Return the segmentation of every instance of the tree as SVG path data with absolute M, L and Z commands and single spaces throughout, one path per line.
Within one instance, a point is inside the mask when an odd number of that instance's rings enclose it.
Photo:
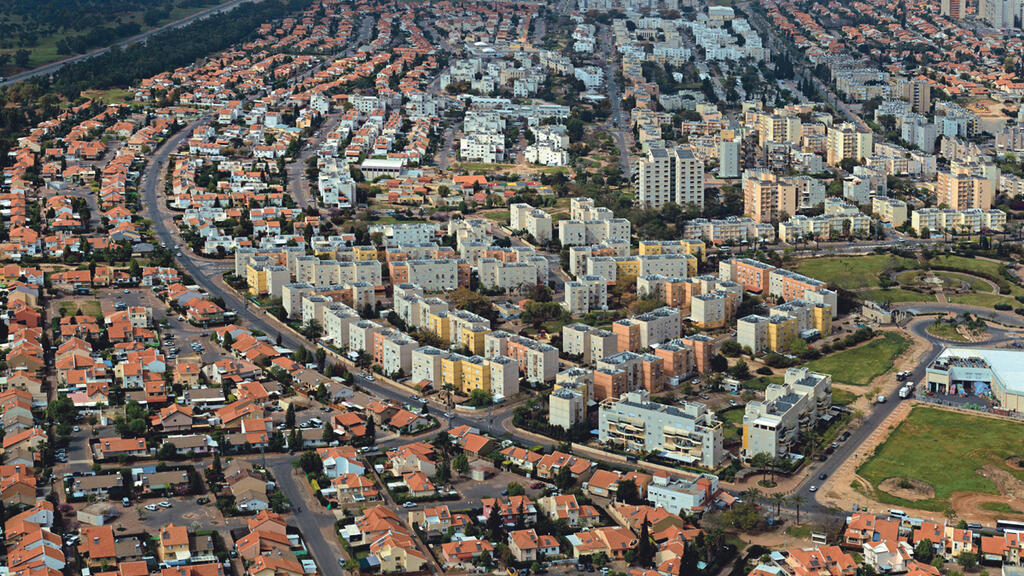
M 561 466 L 554 479 L 555 484 L 559 489 L 564 491 L 569 489 L 574 485 L 575 481 L 568 466 Z
M 372 443 L 375 441 L 376 437 L 375 426 L 375 422 L 372 417 L 367 419 L 366 424 L 366 437 L 369 442 Z
M 965 551 L 958 554 L 956 561 L 965 571 L 973 571 L 977 568 L 978 562 L 978 558 L 976 554 L 972 552 Z
M 469 463 L 468 458 L 465 453 L 461 453 L 455 457 L 453 461 L 453 468 L 458 474 L 463 475 L 467 473 L 469 469 Z
M 635 482 L 628 480 L 619 483 L 616 495 L 616 500 L 631 505 L 637 505 L 641 503 L 641 498 Z
M 798 493 L 796 493 L 789 497 L 789 502 L 794 506 L 796 513 L 796 523 L 799 524 L 800 522 L 800 509 L 801 505 L 806 504 L 807 500 L 804 496 Z
M 638 564 L 644 568 L 649 568 L 653 563 L 654 557 L 657 551 L 650 537 L 649 530 L 649 524 L 646 515 L 643 520 L 639 537 L 639 541 L 636 550 L 636 559 Z
M 504 541 L 504 524 L 499 512 L 499 508 L 496 504 L 491 510 L 486 521 L 486 526 L 488 531 L 489 539 L 493 541 Z
M 335 440 L 335 436 L 333 428 L 330 422 L 325 422 L 323 429 L 322 441 L 329 444 Z
M 177 451 L 175 446 L 170 442 L 164 442 L 161 446 L 158 452 L 157 456 L 159 460 L 170 460 L 174 459 L 177 455 Z
M 312 474 L 322 469 L 322 462 L 316 451 L 312 450 L 307 450 L 299 457 L 299 464 L 303 471 L 308 474 Z
M 516 482 L 511 482 L 507 484 L 506 489 L 509 496 L 520 496 L 525 494 L 525 490 L 522 485 Z
M 761 490 L 755 487 L 751 487 L 743 492 L 743 500 L 751 504 L 755 505 L 760 501 L 763 496 Z
M 917 543 L 914 549 L 914 555 L 915 559 L 929 565 L 934 557 L 934 543 L 929 539 L 925 538 Z
M 786 495 L 780 492 L 776 492 L 769 497 L 772 504 L 774 504 L 776 508 L 776 516 L 781 515 L 781 506 L 787 502 L 787 498 Z
M 293 451 L 302 449 L 303 441 L 300 431 L 297 429 L 292 429 L 289 435 L 288 441 L 288 445 L 289 449 Z
M 294 429 L 296 424 L 296 415 L 294 405 L 294 403 L 289 403 L 286 411 L 285 420 L 285 424 L 286 428 L 290 429 Z
M 24 68 L 28 67 L 30 59 L 30 52 L 26 49 L 22 48 L 17 51 L 14 56 L 14 61 L 16 66 L 20 68 Z
M 767 480 L 767 469 L 772 458 L 768 453 L 757 453 L 750 460 L 750 465 L 754 468 L 762 470 L 762 481 Z
M 725 357 L 720 354 L 717 354 L 711 358 L 710 366 L 713 372 L 723 372 L 727 371 L 728 367 L 728 362 Z

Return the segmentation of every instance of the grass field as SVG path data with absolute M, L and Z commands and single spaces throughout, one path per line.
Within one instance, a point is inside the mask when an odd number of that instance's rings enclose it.
M 990 283 L 979 277 L 966 274 L 953 273 L 953 272 L 940 271 L 934 273 L 937 277 L 942 278 L 946 286 L 952 286 L 960 282 L 966 282 L 972 290 L 981 293 L 992 293 L 993 287 Z
M 1007 458 L 1024 453 L 1024 434 L 1020 433 L 1020 423 L 918 406 L 912 409 L 908 417 L 876 451 L 874 455 L 858 469 L 857 473 L 876 488 L 874 496 L 882 502 L 913 508 L 940 511 L 945 508 L 952 493 L 960 491 L 991 494 L 998 494 L 997 487 L 988 479 L 976 472 L 986 465 L 998 466 L 1020 478 L 1024 478 L 1024 471 L 1010 469 L 1004 465 Z M 935 498 L 910 502 L 876 489 L 887 478 L 909 478 L 929 483 L 935 492 Z
M 979 505 L 979 507 L 984 510 L 1007 515 L 1022 516 L 1024 513 L 1003 502 L 984 502 Z
M 839 352 L 811 362 L 806 366 L 811 370 L 832 375 L 834 381 L 853 385 L 866 386 L 876 377 L 889 371 L 893 366 L 893 361 L 909 347 L 910 340 L 894 332 L 886 332 L 882 338 L 878 338 L 866 344 Z
M 859 396 L 846 390 L 838 388 L 832 388 L 832 403 L 835 405 L 844 406 L 854 403 Z
M 716 414 L 722 421 L 733 424 L 738 426 L 742 426 L 745 409 L 744 407 L 731 407 L 725 410 L 717 411 Z
M 77 312 L 80 310 L 82 314 L 99 318 L 103 317 L 101 305 L 98 300 L 69 300 L 60 303 L 60 311 L 62 316 L 68 316 L 77 315 Z
M 877 286 L 879 274 L 884 270 L 899 265 L 912 268 L 917 263 L 912 260 L 889 255 L 870 255 L 859 257 L 838 257 L 816 258 L 801 261 L 795 266 L 795 271 L 827 283 L 833 283 L 844 289 L 852 290 Z
M 945 322 L 934 322 L 927 327 L 927 332 L 937 337 L 952 341 L 961 342 L 965 342 L 968 340 L 956 330 L 956 325 Z
M 872 300 L 876 302 L 883 303 L 916 302 L 934 302 L 936 298 L 932 295 L 898 288 L 888 289 L 877 289 L 866 290 L 856 293 L 859 297 L 865 300 Z
M 983 294 L 971 293 L 967 294 L 953 295 L 949 296 L 949 301 L 953 303 L 963 304 L 991 308 L 998 304 L 1006 304 L 1012 307 L 1020 306 L 1014 298 L 993 294 Z
M 742 383 L 742 389 L 760 390 L 762 391 L 766 389 L 769 384 L 781 384 L 784 382 L 784 378 L 780 376 L 758 376 Z
M 492 220 L 499 223 L 503 225 L 508 225 L 510 222 L 510 215 L 508 211 L 493 211 L 491 212 L 486 212 L 481 214 L 486 218 Z
M 125 103 L 133 99 L 133 92 L 125 89 L 110 89 L 108 90 L 95 90 L 83 91 L 81 96 L 98 101 L 105 105 Z

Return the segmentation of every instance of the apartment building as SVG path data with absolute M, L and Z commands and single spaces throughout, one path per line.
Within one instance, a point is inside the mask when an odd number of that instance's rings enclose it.
M 698 515 L 709 509 L 714 502 L 715 498 L 719 491 L 719 480 L 717 476 L 710 474 L 701 474 L 692 479 L 686 479 L 668 476 L 667 474 L 655 474 L 647 488 L 647 500 L 656 508 L 660 508 L 671 514 L 683 517 L 689 515 Z
M 758 114 L 757 127 L 760 147 L 765 147 L 768 142 L 800 144 L 802 137 L 802 123 L 800 117 L 784 112 L 777 112 L 769 114 Z
M 608 284 L 604 277 L 598 276 L 582 276 L 578 280 L 565 283 L 565 292 L 563 304 L 570 314 L 582 315 L 594 310 L 600 310 L 607 309 L 607 292 Z
M 400 333 L 389 334 L 381 338 L 379 360 L 384 374 L 392 375 L 398 373 L 411 374 L 412 368 L 412 352 L 420 347 L 418 342 L 399 332 Z
M 650 400 L 650 394 L 646 389 L 627 393 L 616 399 L 608 398 L 601 402 L 599 409 L 599 439 L 601 443 L 618 446 L 631 451 L 654 452 L 674 460 L 711 469 L 717 468 L 725 459 L 723 444 L 723 426 L 703 404 L 686 402 L 678 406 L 659 404 Z
M 478 267 L 478 275 L 481 287 L 488 289 L 515 290 L 524 287 L 536 286 L 539 282 L 539 272 L 537 264 L 533 262 L 506 262 L 493 258 L 481 258 Z M 546 274 L 549 263 L 547 259 L 541 256 L 539 260 L 544 269 L 544 277 L 546 280 Z
M 895 227 L 901 226 L 908 220 L 908 211 L 906 202 L 897 199 L 880 196 L 872 196 L 872 214 L 882 222 L 888 223 Z
M 995 209 L 970 209 L 960 210 L 929 208 L 923 208 L 914 211 L 911 215 L 911 227 L 918 235 L 924 235 L 924 231 L 933 232 L 977 233 L 984 230 L 1003 231 L 1008 218 L 1005 212 Z
M 681 318 L 679 309 L 665 306 L 644 314 L 636 316 L 630 319 L 624 319 L 614 322 L 611 330 L 618 337 L 618 348 L 620 352 L 641 350 L 679 337 L 681 333 Z
M 860 237 L 869 234 L 871 230 L 871 218 L 861 212 L 856 206 L 835 198 L 830 198 L 825 201 L 825 214 L 811 217 L 803 215 L 797 215 L 779 224 L 779 238 L 786 242 L 795 242 L 808 239 L 828 239 Z
M 991 208 L 999 178 L 998 169 L 991 163 L 968 162 L 964 163 L 953 162 L 949 170 L 942 170 L 938 172 L 935 190 L 938 205 L 948 209 L 955 210 L 979 209 L 986 210 Z
M 783 269 L 773 269 L 769 274 L 769 294 L 786 302 L 794 300 L 804 300 L 811 303 L 822 303 L 831 306 L 831 311 L 834 319 L 838 314 L 838 297 L 836 292 L 828 289 L 824 282 L 793 272 Z
M 769 320 L 767 317 L 758 315 L 749 315 L 737 320 L 737 342 L 745 348 L 749 348 L 753 354 L 758 354 L 764 351 L 768 348 L 768 326 Z
M 449 353 L 433 346 L 423 346 L 414 350 L 411 355 L 411 381 L 415 386 L 423 387 L 419 385 L 426 383 L 433 385 L 434 389 L 440 389 L 442 378 L 442 371 L 441 367 L 442 359 Z
M 659 393 L 664 387 L 666 383 L 664 360 L 655 355 L 629 352 L 620 352 L 597 361 L 593 377 L 593 391 L 595 401 L 617 397 L 627 392 L 640 389 L 653 393 Z
M 557 375 L 559 365 L 558 350 L 552 346 L 531 339 L 503 331 L 488 332 L 484 337 L 484 356 L 489 359 L 498 356 L 506 356 L 518 362 L 520 372 L 529 382 L 539 383 L 553 381 Z
M 769 172 L 758 172 L 751 174 L 745 174 L 743 179 L 744 215 L 759 223 L 766 223 L 777 221 L 785 215 L 791 216 L 796 214 L 799 199 L 796 185 Z
M 817 426 L 820 419 L 826 415 L 831 405 L 831 376 L 812 372 L 805 368 L 788 368 L 783 384 L 770 384 L 766 390 L 764 401 L 752 401 L 746 405 L 743 422 L 742 454 L 745 460 L 762 453 L 777 457 L 785 456 L 799 439 L 801 431 Z
M 682 239 L 680 240 L 641 240 L 639 243 L 638 255 L 684 254 L 694 256 L 700 262 L 705 261 L 706 249 L 706 244 L 698 239 Z
M 793 300 L 772 307 L 769 311 L 769 317 L 794 318 L 797 322 L 797 330 L 800 337 L 805 338 L 804 334 L 810 331 L 817 331 L 819 336 L 824 337 L 831 334 L 832 326 L 832 313 L 829 305 L 820 302 L 812 303 L 801 300 Z
M 545 243 L 552 240 L 552 218 L 548 213 L 524 203 L 518 203 L 510 205 L 510 223 L 509 227 L 513 230 L 522 230 L 528 233 L 539 243 Z
M 562 351 L 566 354 L 581 357 L 584 364 L 591 364 L 618 352 L 618 337 L 612 332 L 584 324 L 576 323 L 564 325 L 562 329 Z
M 394 246 L 406 244 L 416 244 L 434 241 L 440 234 L 440 225 L 436 223 L 396 223 L 392 224 L 376 224 L 369 227 L 368 231 L 369 235 L 381 234 L 384 246 Z
M 686 238 L 701 239 L 716 245 L 752 243 L 759 241 L 771 242 L 775 240 L 776 234 L 773 225 L 767 222 L 759 223 L 750 218 L 733 216 L 723 219 L 696 219 L 686 222 L 683 229 L 683 236 Z
M 704 198 L 704 165 L 691 148 L 678 146 L 667 148 L 660 146 L 651 146 L 646 156 L 641 159 L 637 167 L 636 193 L 641 207 L 658 208 L 670 202 L 703 208 Z
M 843 160 L 850 159 L 858 162 L 873 153 L 873 134 L 869 132 L 861 132 L 853 123 L 843 123 L 837 126 L 830 127 L 827 134 L 826 157 L 828 163 L 832 165 L 839 165 Z
M 691 299 L 690 320 L 700 328 L 709 329 L 723 328 L 731 321 L 742 299 L 742 289 L 735 291 L 716 290 L 712 292 L 696 295 Z
M 409 260 L 393 263 L 393 274 L 399 276 L 406 282 L 420 286 L 426 292 L 438 292 L 454 290 L 459 287 L 460 272 L 458 261 L 453 259 L 423 259 L 419 260 Z
M 941 0 L 940 7 L 940 13 L 945 16 L 955 19 L 964 19 L 967 13 L 967 4 L 966 0 Z
M 586 420 L 586 400 L 584 395 L 577 391 L 570 388 L 558 388 L 550 394 L 548 400 L 549 406 L 548 423 L 553 426 L 559 426 L 566 430 L 573 428 L 578 423 Z
M 771 271 L 775 270 L 775 267 L 758 261 L 746 258 L 735 258 L 719 262 L 719 278 L 724 281 L 730 281 L 738 283 L 747 291 L 759 294 L 766 294 L 769 290 Z

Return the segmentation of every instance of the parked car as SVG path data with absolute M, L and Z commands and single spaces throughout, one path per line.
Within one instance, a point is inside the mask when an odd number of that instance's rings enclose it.
M 166 509 L 166 508 L 170 508 L 172 507 L 172 503 L 168 501 L 161 501 L 160 503 L 159 501 L 159 506 Z
M 415 508 L 417 505 L 417 503 L 410 501 L 405 501 L 402 506 L 405 508 Z
M 815 485 L 813 485 L 809 487 L 809 491 L 813 493 L 817 491 L 817 486 Z
M 158 511 L 159 507 L 158 506 L 153 504 L 149 504 L 149 505 L 144 506 L 145 509 L 151 511 Z
M 209 503 L 210 499 L 206 497 L 201 497 L 196 500 L 197 505 L 204 505 Z

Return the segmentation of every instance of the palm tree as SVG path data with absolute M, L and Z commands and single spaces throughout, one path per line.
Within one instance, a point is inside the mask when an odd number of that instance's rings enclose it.
M 796 522 L 799 526 L 800 522 L 800 509 L 801 505 L 806 504 L 807 500 L 804 496 L 798 493 L 796 493 L 789 497 L 789 503 L 795 507 L 796 513 Z
M 752 504 L 756 505 L 758 501 L 762 499 L 763 493 L 756 487 L 750 487 L 742 493 L 744 499 Z
M 786 503 L 788 499 L 782 492 L 777 492 L 772 494 L 769 498 L 770 502 L 776 506 L 776 516 L 781 515 L 781 506 Z
M 766 469 L 771 458 L 771 456 L 765 453 L 758 453 L 753 456 L 750 461 L 752 467 L 760 469 L 762 472 L 762 481 L 767 480 L 767 471 Z

